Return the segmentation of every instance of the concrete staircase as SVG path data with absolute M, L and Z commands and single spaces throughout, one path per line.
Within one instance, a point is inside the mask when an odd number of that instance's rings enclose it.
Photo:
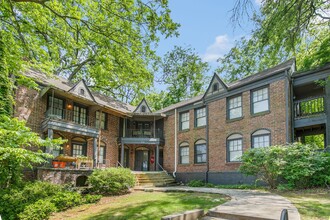
M 176 183 L 175 182 L 174 178 L 163 171 L 157 172 L 145 172 L 133 171 L 134 176 L 135 174 L 136 180 L 136 187 L 148 187 L 167 186 L 173 185 Z

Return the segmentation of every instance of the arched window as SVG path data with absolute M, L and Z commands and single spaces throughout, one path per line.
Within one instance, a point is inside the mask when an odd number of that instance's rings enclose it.
M 227 139 L 227 162 L 237 162 L 241 161 L 241 158 L 243 150 L 243 136 L 240 134 L 231 134 Z
M 80 137 L 75 137 L 74 139 L 73 137 L 71 141 L 72 145 L 71 152 L 73 157 L 83 156 L 87 156 L 87 144 L 86 140 Z
M 142 105 L 141 110 L 141 112 L 146 112 L 146 106 Z
M 106 164 L 106 145 L 103 141 L 102 143 L 101 141 L 99 150 L 98 155 L 98 163 L 101 164 Z
M 186 142 L 182 142 L 184 143 L 181 143 L 179 147 L 180 151 L 180 164 L 189 164 L 189 144 Z
M 206 163 L 207 159 L 207 155 L 206 142 L 205 140 L 199 140 L 195 142 L 195 163 Z
M 213 85 L 212 92 L 214 92 L 218 91 L 219 87 L 219 84 L 218 83 L 214 83 Z
M 256 131 L 252 134 L 251 141 L 252 141 L 251 146 L 253 148 L 267 147 L 271 145 L 271 134 L 269 130 L 265 129 L 260 129 Z

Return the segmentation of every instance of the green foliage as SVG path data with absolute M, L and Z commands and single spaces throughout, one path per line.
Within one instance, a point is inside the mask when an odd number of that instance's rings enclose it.
M 87 195 L 83 196 L 79 193 L 69 191 L 62 186 L 53 184 L 46 182 L 35 182 L 33 183 L 29 183 L 24 186 L 20 187 L 7 189 L 0 191 L 0 212 L 3 219 L 18 219 L 16 218 L 25 219 L 47 219 L 52 212 L 65 210 L 72 207 L 83 204 L 88 203 L 92 203 L 96 202 L 100 200 L 101 196 L 97 195 Z
M 45 200 L 38 200 L 38 201 L 25 207 L 24 211 L 19 214 L 18 217 L 21 220 L 40 220 L 49 219 L 50 214 L 57 211 L 57 210 L 55 206 L 52 202 Z
M 204 187 L 205 186 L 205 182 L 200 180 L 192 180 L 188 182 L 187 185 L 187 186 L 192 187 Z
M 299 188 L 321 186 L 327 186 L 330 182 L 330 173 L 329 169 L 330 165 L 330 154 L 316 149 L 319 149 L 314 145 L 305 145 L 297 143 L 286 146 L 275 146 L 263 148 L 249 149 L 251 150 L 245 152 L 242 157 L 242 164 L 239 169 L 243 173 L 247 175 L 254 175 L 269 185 L 272 189 L 276 188 L 279 183 L 279 179 L 283 179 L 291 187 Z
M 239 22 L 241 15 L 252 14 L 249 18 L 254 22 L 255 28 L 249 37 L 240 39 L 232 49 L 223 57 L 218 60 L 220 66 L 217 71 L 225 75 L 227 81 L 234 81 L 246 76 L 251 75 L 263 70 L 274 66 L 292 57 L 296 57 L 298 70 L 304 70 L 323 65 L 330 61 L 330 30 L 329 25 L 330 21 L 330 17 L 325 14 L 329 11 L 330 5 L 328 1 L 318 0 L 288 0 L 276 1 L 268 0 L 262 1 L 260 8 L 260 13 L 248 10 L 252 0 L 236 0 L 233 17 L 234 22 Z
M 32 148 L 36 148 L 47 146 L 55 148 L 59 147 L 59 144 L 63 143 L 63 141 L 59 139 L 56 140 L 42 139 L 40 137 L 37 133 L 32 132 L 29 128 L 25 126 L 26 121 L 20 121 L 15 118 L 12 119 L 4 115 L 0 115 L 0 188 L 4 188 L 9 187 L 12 185 L 19 184 L 21 180 L 22 172 L 22 168 L 32 168 L 32 164 L 38 164 L 46 162 L 46 159 L 52 157 L 51 155 L 44 153 L 40 150 L 36 151 L 29 150 Z
M 153 92 L 148 96 L 146 97 L 153 109 L 157 110 L 198 95 L 202 94 L 205 89 L 204 87 L 208 81 L 207 72 L 210 68 L 207 62 L 203 62 L 199 55 L 190 47 L 185 48 L 179 46 L 175 46 L 173 50 L 166 53 L 163 59 L 160 63 L 161 74 L 157 81 L 162 84 L 166 86 L 166 91 L 157 92 Z
M 92 195 L 88 194 L 84 196 L 84 199 L 85 203 L 96 203 L 103 197 L 100 195 Z
M 263 189 L 263 187 L 254 185 L 241 184 L 239 185 L 218 185 L 214 186 L 217 188 L 224 189 Z
M 115 195 L 124 194 L 128 192 L 130 188 L 134 186 L 135 182 L 135 177 L 132 173 L 130 169 L 122 168 L 106 168 L 108 169 L 100 170 L 94 170 L 92 174 L 92 175 L 89 176 L 88 181 L 91 185 L 91 190 L 99 194 L 106 195 Z
M 56 208 L 60 211 L 66 210 L 66 209 L 83 204 L 84 201 L 82 197 L 79 193 L 73 192 L 59 192 L 50 198 L 50 202 L 55 205 Z
M 150 69 L 158 59 L 155 52 L 156 44 L 159 40 L 159 34 L 166 38 L 178 35 L 177 29 L 179 25 L 171 20 L 167 0 L 146 1 L 140 0 L 115 1 L 111 0 L 90 1 L 80 0 L 56 1 L 42 1 L 24 0 L 22 1 L 2 1 L 0 5 L 1 20 L 0 25 L 5 41 L 5 46 L 8 50 L 8 54 L 12 54 L 11 61 L 6 64 L 14 66 L 17 62 L 18 66 L 36 67 L 45 71 L 66 76 L 70 79 L 77 80 L 83 78 L 93 85 L 93 89 L 100 90 L 105 93 L 114 95 L 119 99 L 130 101 L 139 93 L 150 86 L 153 79 L 153 75 Z

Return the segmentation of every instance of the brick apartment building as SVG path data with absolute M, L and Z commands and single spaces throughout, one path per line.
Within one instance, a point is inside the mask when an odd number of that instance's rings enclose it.
M 73 84 L 62 78 L 47 78 L 44 74 L 31 70 L 25 74 L 39 83 L 40 91 L 19 87 L 16 92 L 15 116 L 28 121 L 27 125 L 44 137 L 68 139 L 61 150 L 44 149 L 56 156 L 61 155 L 71 157 L 85 156 L 92 159 L 94 167 L 112 167 L 120 165 L 138 171 L 157 171 L 163 169 L 172 174 L 179 181 L 187 181 L 197 179 L 219 184 L 235 184 L 253 181 L 253 177 L 246 177 L 237 172 L 240 162 L 239 158 L 247 149 L 290 143 L 296 141 L 304 142 L 305 136 L 322 135 L 326 146 L 330 138 L 330 116 L 326 113 L 330 111 L 330 88 L 323 83 L 330 75 L 330 65 L 306 72 L 296 72 L 294 59 L 243 79 L 227 85 L 215 73 L 205 94 L 175 104 L 158 111 L 152 112 L 145 99 L 136 107 L 117 101 L 112 98 L 90 91 L 83 80 Z

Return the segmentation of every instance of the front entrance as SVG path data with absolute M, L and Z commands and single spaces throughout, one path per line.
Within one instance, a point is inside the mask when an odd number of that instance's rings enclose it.
M 135 166 L 134 170 L 137 171 L 148 171 L 149 169 L 149 163 L 150 151 L 148 149 L 144 148 L 137 148 L 135 151 Z

